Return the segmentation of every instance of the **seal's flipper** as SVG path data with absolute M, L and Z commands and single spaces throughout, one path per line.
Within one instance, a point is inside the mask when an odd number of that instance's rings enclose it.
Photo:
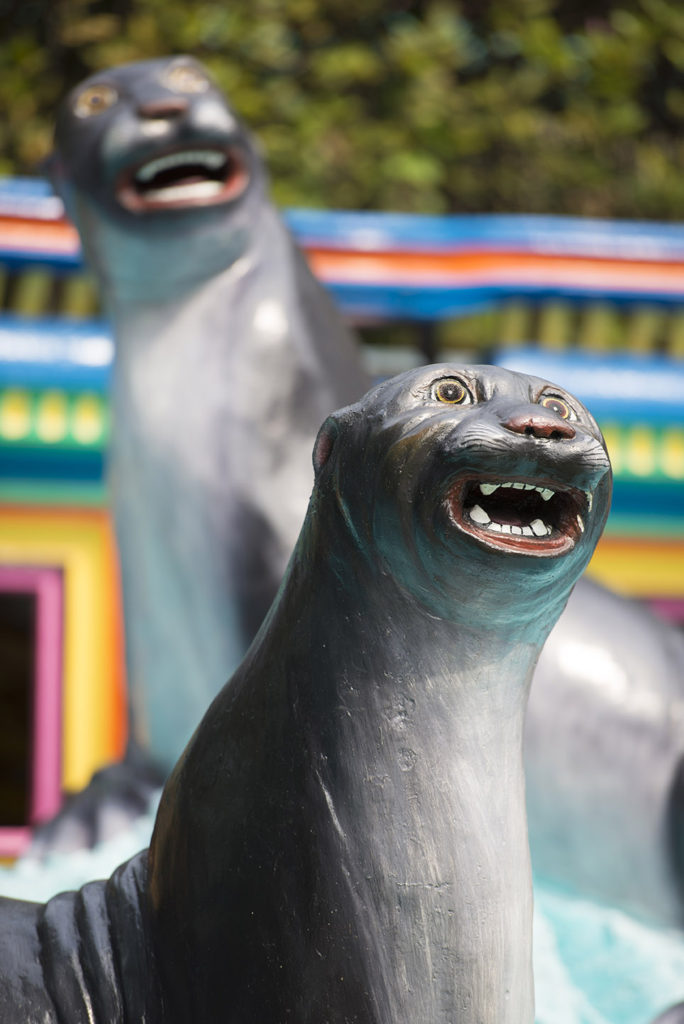
M 164 776 L 145 755 L 138 751 L 128 753 L 124 761 L 112 764 L 95 773 L 86 789 L 69 796 L 60 812 L 51 820 L 35 829 L 30 846 L 25 856 L 31 859 L 41 859 L 52 853 L 69 853 L 78 849 L 94 847 L 129 827 L 135 820 L 151 810 L 153 800 L 163 784 Z

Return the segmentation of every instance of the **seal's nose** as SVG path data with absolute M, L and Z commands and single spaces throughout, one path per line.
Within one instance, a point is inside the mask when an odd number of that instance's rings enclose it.
M 157 119 L 170 118 L 179 116 L 187 111 L 189 105 L 187 99 L 182 97 L 170 97 L 153 101 L 148 101 L 138 104 L 137 110 L 140 117 L 151 119 Z
M 547 438 L 557 440 L 574 438 L 576 431 L 572 425 L 552 412 L 540 408 L 533 411 L 528 410 L 512 413 L 502 419 L 502 426 L 513 432 L 537 438 Z

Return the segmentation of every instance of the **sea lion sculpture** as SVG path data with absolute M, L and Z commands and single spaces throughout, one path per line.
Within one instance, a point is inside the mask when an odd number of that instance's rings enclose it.
M 671 1007 L 658 1016 L 651 1024 L 684 1024 L 684 1003 L 680 1003 Z
M 310 452 L 319 424 L 330 411 L 361 396 L 369 385 L 354 341 L 321 285 L 313 278 L 267 194 L 267 176 L 253 140 L 201 64 L 186 56 L 132 63 L 91 76 L 69 94 L 58 112 L 51 177 L 82 240 L 87 261 L 97 276 L 112 319 L 116 346 L 109 472 L 123 582 L 131 736 L 148 760 L 138 757 L 96 779 L 89 796 L 68 808 L 56 833 L 44 832 L 42 842 L 66 846 L 95 838 L 109 801 L 140 814 L 139 786 L 149 793 L 149 760 L 165 778 L 207 706 L 243 656 L 275 594 L 303 520 L 312 483 Z
M 316 480 L 306 520 L 278 595 L 242 665 L 212 704 L 165 787 L 150 849 L 119 869 L 108 883 L 96 882 L 41 906 L 0 901 L 0 1015 L 4 1019 L 47 1022 L 284 1021 L 375 1024 L 450 1021 L 454 1024 L 533 1024 L 532 901 L 522 762 L 523 719 L 528 687 L 540 648 L 600 537 L 610 502 L 611 472 L 600 431 L 588 412 L 566 392 L 544 381 L 496 368 L 444 364 L 404 373 L 325 421 L 313 450 Z
M 684 632 L 661 620 L 638 603 L 613 594 L 585 578 L 578 584 L 541 654 L 534 678 L 525 725 L 525 756 L 530 842 L 535 873 L 585 897 L 589 896 L 664 926 L 684 926 Z

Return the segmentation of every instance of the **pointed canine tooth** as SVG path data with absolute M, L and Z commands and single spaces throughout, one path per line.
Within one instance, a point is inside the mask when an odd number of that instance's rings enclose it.
M 486 495 L 490 495 L 499 488 L 500 485 L 495 483 L 480 483 L 480 490 L 482 494 Z
M 522 528 L 522 534 L 526 536 L 534 536 L 533 530 L 530 526 L 526 526 Z
M 577 522 L 581 532 L 583 533 L 585 529 L 584 522 L 581 515 L 577 514 Z
M 518 535 L 522 535 L 523 531 L 524 530 L 520 527 L 515 525 L 512 525 L 511 530 L 512 533 Z
M 544 501 L 548 501 L 554 494 L 554 491 L 548 488 L 540 489 L 540 493 Z
M 490 518 L 486 511 L 478 505 L 474 505 L 468 512 L 470 519 L 479 524 L 486 525 L 490 523 Z
M 538 537 L 546 536 L 549 531 L 541 519 L 536 519 L 530 523 L 530 527 L 534 535 Z

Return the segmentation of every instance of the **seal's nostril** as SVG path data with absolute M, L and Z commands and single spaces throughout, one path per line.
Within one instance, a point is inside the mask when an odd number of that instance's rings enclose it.
M 560 419 L 552 412 L 539 409 L 532 412 L 526 411 L 511 414 L 502 421 L 502 426 L 509 431 L 529 437 L 550 439 L 555 441 L 574 438 L 576 433 L 575 428 L 568 422 Z

